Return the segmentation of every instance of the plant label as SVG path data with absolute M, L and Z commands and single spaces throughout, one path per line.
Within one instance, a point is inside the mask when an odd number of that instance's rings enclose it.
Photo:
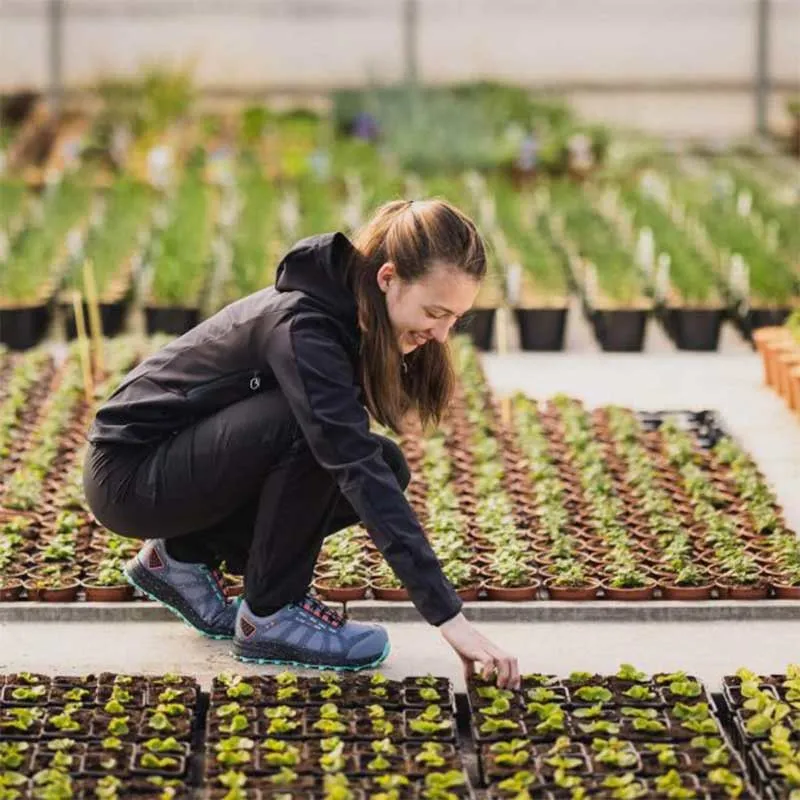
M 62 179 L 63 175 L 61 171 L 50 166 L 46 171 L 44 177 L 44 181 L 46 186 L 45 193 L 49 198 L 59 185 Z
M 671 263 L 671 258 L 669 254 L 661 252 L 658 257 L 655 284 L 655 289 L 657 297 L 662 300 L 668 296 L 671 281 L 670 277 Z
M 533 206 L 538 215 L 543 213 L 550 208 L 550 195 L 549 188 L 545 186 L 541 186 L 536 189 L 534 193 L 534 201 Z
M 66 238 L 66 247 L 70 258 L 76 259 L 80 257 L 83 247 L 83 232 L 77 225 L 69 231 Z
M 284 194 L 279 210 L 279 217 L 282 230 L 287 238 L 294 238 L 296 232 L 300 223 L 300 213 L 296 195 L 290 192 Z
M 324 181 L 329 179 L 331 173 L 330 158 L 329 152 L 325 149 L 319 148 L 314 151 L 309 157 L 309 165 L 312 173 L 318 181 Z
M 750 292 L 749 268 L 742 256 L 738 253 L 734 253 L 730 258 L 729 279 L 729 283 L 733 291 L 743 299 L 748 300 Z
M 506 290 L 509 304 L 513 306 L 518 304 L 521 293 L 523 270 L 522 266 L 519 262 L 515 262 L 508 265 L 506 269 Z
M 164 188 L 169 184 L 170 180 L 173 163 L 173 151 L 170 145 L 166 144 L 163 144 L 152 147 L 148 152 L 147 159 L 147 167 L 148 179 L 151 184 L 160 188 Z
M 649 227 L 644 227 L 640 229 L 636 245 L 636 261 L 639 266 L 648 277 L 652 276 L 655 262 L 655 243 L 652 231 Z
M 112 157 L 117 164 L 122 164 L 124 163 L 133 138 L 129 126 L 125 125 L 118 125 L 114 128 L 111 139 L 110 148 Z
M 80 136 L 73 136 L 65 141 L 62 150 L 65 167 L 69 169 L 73 169 L 77 167 L 82 149 Z
M 226 194 L 220 208 L 219 221 L 222 228 L 229 229 L 233 228 L 240 216 L 240 204 L 235 194 L 231 192 Z
M 362 219 L 361 208 L 355 199 L 353 197 L 344 204 L 342 211 L 342 218 L 352 231 L 356 229 L 360 226 Z
M 486 226 L 490 227 L 494 227 L 496 223 L 496 209 L 493 197 L 487 194 L 483 194 L 480 199 L 479 204 L 479 208 L 481 219 Z
M 737 197 L 737 212 L 740 216 L 745 217 L 749 215 L 751 211 L 753 198 L 751 193 L 747 190 L 741 190 Z
M 209 156 L 207 168 L 207 173 L 211 182 L 220 186 L 231 186 L 234 182 L 233 160 L 230 148 L 224 146 L 214 150 Z

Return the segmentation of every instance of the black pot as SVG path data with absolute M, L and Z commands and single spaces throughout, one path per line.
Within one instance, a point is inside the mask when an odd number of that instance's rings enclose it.
M 28 117 L 39 97 L 37 93 L 28 90 L 24 90 L 11 93 L 0 98 L 0 114 L 5 124 L 11 127 L 18 126 Z
M 590 317 L 598 341 L 604 351 L 619 352 L 637 352 L 643 349 L 646 326 L 649 311 L 638 309 L 625 309 L 621 310 L 596 310 L 591 312 Z
M 519 325 L 521 348 L 526 351 L 563 351 L 565 331 L 568 309 L 564 308 L 554 308 L 514 309 L 514 314 Z
M 42 338 L 46 332 L 49 321 L 49 308 L 47 303 L 40 306 L 0 309 L 0 342 L 15 350 L 24 350 L 35 346 Z
M 485 351 L 490 350 L 496 314 L 496 309 L 491 309 L 474 309 L 462 320 L 456 323 L 455 329 L 460 333 L 467 333 L 472 338 L 473 342 L 478 349 Z
M 716 351 L 718 347 L 721 326 L 725 316 L 725 309 L 701 309 L 667 308 L 662 311 L 661 316 L 664 326 L 678 349 L 693 351 Z
M 747 311 L 744 321 L 749 333 L 762 327 L 783 325 L 792 310 L 788 308 L 752 308 Z
M 156 307 L 148 306 L 145 308 L 146 324 L 148 334 L 159 332 L 175 335 L 181 335 L 196 326 L 199 322 L 199 308 L 173 307 Z
M 99 303 L 103 336 L 110 337 L 120 334 L 123 328 L 127 306 L 127 299 L 122 299 L 113 303 Z M 67 338 L 71 340 L 77 338 L 77 329 L 72 304 L 60 304 L 65 316 L 65 328 Z M 89 312 L 88 305 L 84 301 L 83 308 L 85 324 L 89 326 Z M 92 330 L 87 327 L 87 335 Z

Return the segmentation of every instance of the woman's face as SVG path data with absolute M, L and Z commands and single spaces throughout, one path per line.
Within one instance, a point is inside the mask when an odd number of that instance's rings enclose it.
M 402 280 L 391 262 L 386 262 L 377 272 L 378 285 L 385 294 L 389 318 L 396 335 L 399 348 L 404 355 L 434 339 L 444 343 L 457 319 L 469 310 L 474 302 L 480 286 L 479 282 L 462 271 L 441 263 L 435 264 L 424 277 L 410 283 Z

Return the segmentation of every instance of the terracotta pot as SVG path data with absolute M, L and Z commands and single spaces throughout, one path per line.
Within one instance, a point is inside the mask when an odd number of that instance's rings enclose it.
M 25 588 L 28 594 L 28 599 L 43 602 L 74 602 L 80 588 L 80 584 L 77 580 L 60 588 L 46 588 L 38 589 L 33 582 L 29 581 L 24 583 Z
M 784 353 L 792 351 L 795 347 L 794 343 L 790 338 L 788 332 L 784 331 L 783 336 L 777 337 L 768 341 L 766 345 L 766 372 L 768 384 L 774 389 L 779 390 L 780 384 L 780 372 L 781 368 L 779 357 Z
M 0 588 L 0 602 L 18 601 L 23 590 L 23 582 L 18 578 L 9 578 Z
M 673 601 L 691 601 L 710 600 L 712 596 L 714 585 L 710 584 L 702 586 L 683 586 L 661 583 L 660 587 L 662 599 Z
M 797 412 L 800 412 L 800 367 L 796 366 L 789 371 L 789 404 L 791 409 Z
M 228 598 L 235 598 L 242 595 L 244 591 L 244 587 L 242 583 L 239 583 L 227 586 L 224 589 L 225 596 Z
M 7 509 L 0 508 L 0 523 L 4 523 L 9 521 L 15 517 L 23 517 L 32 521 L 35 525 L 42 526 L 46 523 L 41 513 L 28 511 Z
M 583 587 L 559 587 L 554 585 L 550 582 L 545 582 L 545 587 L 552 601 L 587 601 L 596 600 L 600 584 L 594 581 Z
M 7 581 L 18 579 L 22 582 L 27 574 L 27 568 L 24 566 L 15 565 L 13 569 L 9 566 L 6 571 L 1 574 L 0 576 Z
M 602 586 L 606 599 L 612 600 L 633 601 L 644 601 L 653 599 L 656 587 L 654 580 L 650 585 L 644 587 L 628 588 L 615 588 L 603 583 Z
M 129 584 L 114 586 L 104 586 L 92 585 L 86 582 L 82 582 L 85 593 L 86 602 L 127 602 L 132 600 L 133 596 L 134 587 Z
M 486 586 L 487 595 L 489 600 L 518 602 L 521 601 L 529 601 L 537 598 L 540 582 L 535 580 L 529 586 L 519 587 L 510 587 L 494 586 L 488 583 Z
M 752 336 L 753 340 L 757 350 L 761 356 L 764 369 L 764 380 L 767 385 L 771 385 L 768 367 L 768 356 L 769 344 L 784 337 L 786 333 L 785 329 L 780 326 L 768 326 L 754 330 Z
M 456 592 L 461 599 L 466 602 L 478 600 L 480 590 L 480 586 L 477 585 L 455 590 Z
M 387 601 L 406 601 L 410 599 L 408 591 L 405 587 L 398 588 L 382 587 L 376 583 L 370 585 L 376 599 Z
M 42 570 L 45 565 L 41 563 L 33 562 L 31 568 L 27 571 L 28 579 L 33 580 L 41 579 L 47 576 L 42 575 Z M 65 567 L 60 570 L 60 576 L 65 579 L 78 581 L 79 569 L 75 566 L 71 566 L 69 567 Z
M 364 599 L 366 595 L 368 584 L 351 587 L 335 587 L 316 580 L 313 584 L 315 588 L 322 597 L 327 600 L 337 602 L 345 602 Z
M 772 585 L 777 599 L 800 600 L 800 586 L 774 581 Z
M 787 403 L 790 408 L 794 410 L 792 403 L 792 385 L 791 375 L 792 371 L 800 367 L 800 344 L 795 349 L 787 351 L 781 352 L 777 355 L 777 389 L 779 393 Z
M 733 600 L 754 600 L 767 599 L 769 592 L 769 585 L 766 583 L 751 586 L 731 585 L 719 581 L 717 585 L 721 598 Z

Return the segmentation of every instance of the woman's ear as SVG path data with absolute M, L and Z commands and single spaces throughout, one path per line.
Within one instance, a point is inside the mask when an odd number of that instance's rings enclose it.
M 387 292 L 392 281 L 396 276 L 396 272 L 394 264 L 391 262 L 385 262 L 378 270 L 376 274 L 376 278 L 380 289 L 385 293 Z

